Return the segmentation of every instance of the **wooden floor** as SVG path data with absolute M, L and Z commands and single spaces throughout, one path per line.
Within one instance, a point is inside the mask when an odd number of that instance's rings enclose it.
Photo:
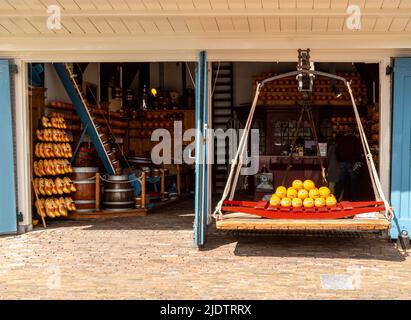
M 277 219 L 266 219 L 242 213 L 225 214 L 223 220 L 218 220 L 216 223 L 216 228 L 220 230 L 259 230 L 263 231 L 276 230 L 329 230 L 352 231 L 379 231 L 388 230 L 390 223 L 385 219 L 378 218 L 376 219 L 344 219 L 322 220 L 315 220 L 311 219 L 303 220 Z
M 68 216 L 67 219 L 71 220 L 94 219 L 109 219 L 121 217 L 125 217 L 144 216 L 146 215 L 147 209 L 125 209 L 121 210 L 107 210 L 88 212 L 76 212 Z
M 149 212 L 156 210 L 161 210 L 167 206 L 174 205 L 179 202 L 183 201 L 190 197 L 189 193 L 188 195 L 183 195 L 176 199 L 160 202 L 155 203 L 155 206 L 151 209 L 144 208 L 132 209 L 110 210 L 106 210 L 86 212 L 77 212 L 70 214 L 65 219 L 71 220 L 100 219 L 111 219 L 121 217 L 134 217 L 145 216 Z
M 166 201 L 156 202 L 154 203 L 154 207 L 150 209 L 149 210 L 149 211 L 160 210 L 164 208 L 165 207 L 169 207 L 170 205 L 174 205 L 176 204 L 184 201 L 191 198 L 193 196 L 190 194 L 182 194 L 182 195 L 174 199 L 170 199 Z M 194 198 L 193 201 L 194 203 Z

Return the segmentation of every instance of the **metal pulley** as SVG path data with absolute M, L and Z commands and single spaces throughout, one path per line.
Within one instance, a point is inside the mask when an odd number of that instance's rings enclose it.
M 410 249 L 410 238 L 408 233 L 406 230 L 402 230 L 398 237 L 397 241 L 397 245 L 402 247 L 401 248 L 405 251 L 406 251 Z

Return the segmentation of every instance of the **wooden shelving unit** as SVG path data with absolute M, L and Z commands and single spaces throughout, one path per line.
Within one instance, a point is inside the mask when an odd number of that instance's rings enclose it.
M 151 135 L 153 131 L 159 128 L 169 130 L 173 142 L 174 132 L 174 121 L 182 121 L 182 131 L 195 127 L 194 116 L 194 110 L 182 109 L 175 109 L 173 110 L 154 110 L 140 111 L 135 119 L 129 120 L 129 151 L 137 156 L 148 156 L 151 152 L 152 148 L 159 142 L 151 141 Z
M 110 131 L 116 139 L 117 144 L 123 147 L 123 152 L 127 153 L 128 149 L 128 134 L 129 120 L 123 116 L 120 112 L 114 112 L 102 109 L 95 106 L 90 106 L 90 113 L 96 118 L 95 122 L 103 126 L 102 131 L 107 133 Z M 68 125 L 68 129 L 78 135 L 77 139 L 84 128 L 77 115 L 72 104 L 59 101 L 52 101 L 45 107 L 51 111 L 50 115 L 63 117 L 66 121 Z
M 296 78 L 290 77 L 268 83 L 262 88 L 257 105 L 276 106 L 297 105 L 302 103 L 302 93 L 298 91 L 298 84 Z M 320 76 L 315 77 L 312 95 L 312 105 L 351 106 L 350 96 L 344 84 L 338 81 L 333 85 L 330 79 Z M 365 83 L 361 81 L 358 73 L 337 73 L 338 76 L 341 76 L 351 81 L 351 87 L 358 104 L 367 104 L 367 89 Z M 273 73 L 264 73 L 253 78 L 253 88 L 252 97 L 256 89 L 256 83 L 270 77 L 277 75 Z M 333 87 L 342 95 L 338 99 L 335 92 L 332 91 Z

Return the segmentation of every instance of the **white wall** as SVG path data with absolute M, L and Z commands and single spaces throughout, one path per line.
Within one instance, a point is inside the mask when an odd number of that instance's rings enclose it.
M 164 89 L 171 91 L 176 91 L 181 94 L 183 93 L 182 82 L 182 64 L 186 62 L 181 62 L 177 64 L 176 62 L 164 62 Z M 154 62 L 150 64 L 150 87 L 160 87 L 160 62 Z M 191 62 L 188 62 L 186 68 L 186 79 L 187 87 L 194 89 L 193 81 L 191 80 L 188 68 L 190 71 L 194 81 L 195 81 L 195 63 Z
M 83 81 L 84 81 L 97 85 L 99 85 L 100 80 L 99 69 L 99 64 L 97 63 L 89 63 L 83 74 Z
M 65 90 L 63 85 L 54 68 L 49 62 L 48 64 L 45 64 L 45 87 L 47 88 L 46 95 L 46 105 L 51 101 L 56 100 L 71 103 L 71 101 Z M 99 63 L 90 63 L 83 74 L 83 81 L 89 82 L 99 86 Z
M 65 90 L 63 85 L 54 68 L 51 64 L 45 64 L 44 72 L 45 80 L 45 87 L 47 88 L 46 95 L 46 106 L 50 101 L 57 100 L 65 102 L 70 103 L 71 101 Z
M 45 64 L 45 87 L 47 88 L 46 97 L 46 103 L 49 103 L 50 101 L 57 100 L 70 103 L 71 101 L 64 88 L 56 72 L 51 64 Z M 181 77 L 182 73 L 182 62 L 177 65 L 176 62 L 164 62 L 164 76 L 165 78 L 164 83 L 165 89 L 172 91 L 176 91 L 182 94 L 182 81 Z M 99 86 L 99 82 L 100 72 L 99 63 L 90 63 L 84 72 L 82 80 Z M 160 66 L 160 62 L 150 63 L 150 87 L 154 87 L 158 88 L 160 85 L 160 73 L 159 75 Z M 194 89 L 194 85 L 188 70 L 189 69 L 195 82 L 195 67 L 196 63 L 192 62 L 188 62 L 186 68 L 186 79 L 187 87 Z M 100 89 L 99 91 L 99 98 L 100 96 Z

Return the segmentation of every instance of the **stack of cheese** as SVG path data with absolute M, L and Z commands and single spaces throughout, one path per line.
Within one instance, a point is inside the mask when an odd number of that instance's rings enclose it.
M 276 192 L 270 197 L 270 205 L 273 207 L 290 207 L 297 208 L 304 207 L 308 208 L 315 207 L 332 207 L 336 205 L 337 201 L 334 195 L 332 195 L 329 188 L 325 186 L 318 188 L 316 187 L 314 182 L 310 180 L 294 180 L 291 186 L 287 188 L 284 186 L 280 186 L 276 188 Z

